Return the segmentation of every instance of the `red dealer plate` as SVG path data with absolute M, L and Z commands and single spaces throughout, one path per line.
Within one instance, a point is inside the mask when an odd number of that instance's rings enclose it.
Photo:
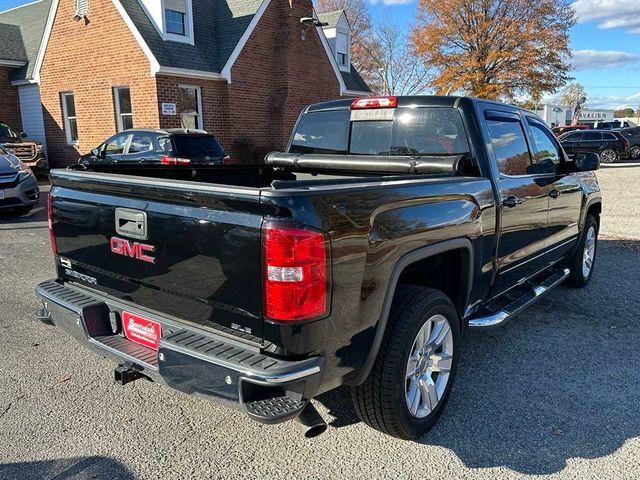
M 123 312 L 122 315 L 124 333 L 128 339 L 139 344 L 153 349 L 158 350 L 161 333 L 161 327 L 159 323 L 146 319 L 137 315 L 132 314 L 128 312 Z

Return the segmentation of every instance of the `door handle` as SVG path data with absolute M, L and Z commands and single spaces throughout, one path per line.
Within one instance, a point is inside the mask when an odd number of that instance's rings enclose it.
M 552 198 L 554 199 L 558 198 L 561 194 L 560 190 L 554 189 L 550 191 L 548 195 Z
M 514 196 L 510 196 L 503 200 L 503 206 L 505 206 L 509 208 L 513 208 L 523 203 L 523 199 Z

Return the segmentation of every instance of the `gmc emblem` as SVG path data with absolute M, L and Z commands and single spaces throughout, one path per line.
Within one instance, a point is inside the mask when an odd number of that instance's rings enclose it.
M 156 258 L 147 254 L 155 254 L 155 247 L 153 246 L 136 242 L 132 242 L 128 240 L 117 237 L 112 237 L 110 240 L 110 248 L 113 253 L 127 257 L 150 263 L 155 263 Z

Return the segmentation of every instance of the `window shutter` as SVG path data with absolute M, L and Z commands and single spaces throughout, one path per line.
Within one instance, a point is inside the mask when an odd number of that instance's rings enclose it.
M 186 1 L 184 0 L 165 0 L 165 9 L 176 11 L 187 14 Z
M 89 7 L 88 2 L 90 0 L 76 0 L 76 12 L 75 16 L 80 18 L 84 18 L 87 17 Z

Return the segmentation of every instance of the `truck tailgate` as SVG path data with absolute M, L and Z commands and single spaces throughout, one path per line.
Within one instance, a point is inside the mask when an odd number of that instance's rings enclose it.
M 211 329 L 239 331 L 256 342 L 262 339 L 261 229 L 262 219 L 259 189 L 223 186 L 125 176 L 66 171 L 52 171 L 52 196 L 53 230 L 59 257 L 62 278 L 87 286 L 170 318 Z

